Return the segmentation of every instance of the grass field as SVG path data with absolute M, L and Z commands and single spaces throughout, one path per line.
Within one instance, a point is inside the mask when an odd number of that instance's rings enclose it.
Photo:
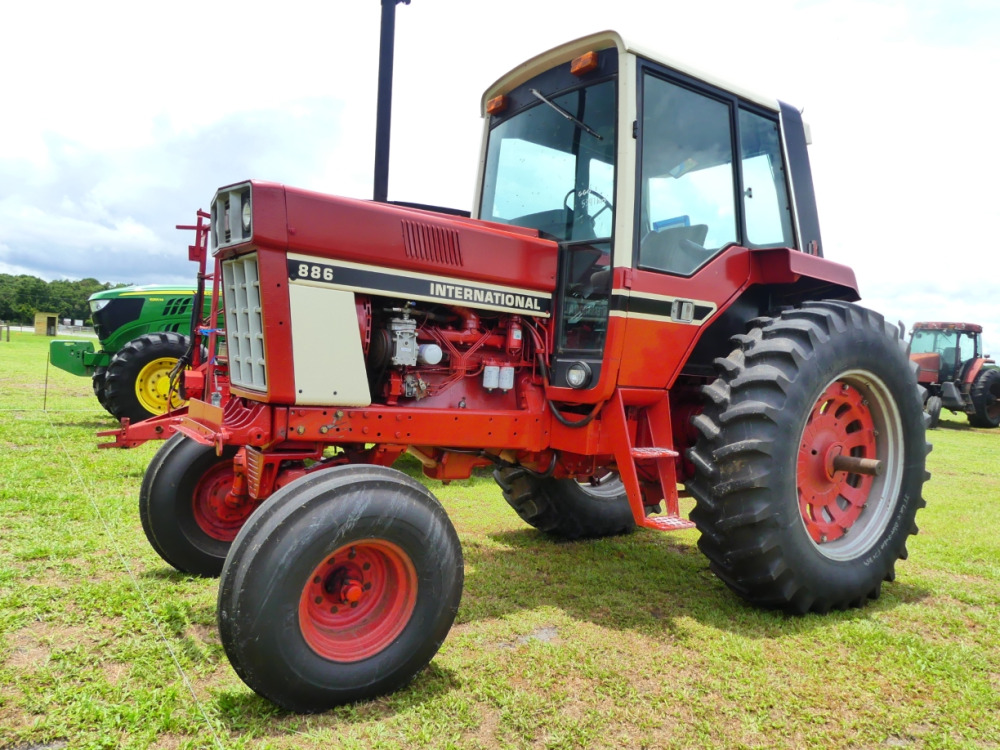
M 49 369 L 45 388 L 47 339 L 18 333 L 0 344 L 0 748 L 329 748 L 852 747 L 877 748 L 1000 747 L 1000 431 L 975 430 L 951 414 L 931 436 L 927 506 L 916 518 L 921 529 L 880 599 L 861 610 L 795 618 L 747 607 L 710 573 L 696 546 L 697 532 L 646 532 L 595 542 L 555 543 L 521 523 L 486 476 L 443 486 L 431 483 L 459 531 L 466 562 L 466 588 L 456 624 L 437 657 L 407 690 L 379 700 L 306 717 L 281 712 L 246 688 L 230 668 L 214 630 L 216 582 L 175 573 L 151 550 L 139 526 L 136 495 L 155 443 L 130 451 L 98 451 L 94 431 L 115 426 L 93 397 L 89 381 Z

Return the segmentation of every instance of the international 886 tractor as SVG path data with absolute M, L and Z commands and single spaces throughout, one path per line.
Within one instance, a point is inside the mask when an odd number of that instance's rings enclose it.
M 229 375 L 226 397 L 197 399 L 146 471 L 140 498 L 141 519 L 154 548 L 178 569 L 219 575 L 218 622 L 225 651 L 238 674 L 254 691 L 291 710 L 312 711 L 397 690 L 428 664 L 451 628 L 464 586 L 462 554 L 456 532 L 430 490 L 390 465 L 405 452 L 418 459 L 427 477 L 448 481 L 490 466 L 505 499 L 528 524 L 566 540 L 696 525 L 711 568 L 734 592 L 752 604 L 799 613 L 856 607 L 879 595 L 916 528 L 927 454 L 921 399 L 903 340 L 881 316 L 861 307 L 853 271 L 824 258 L 807 152 L 807 131 L 797 110 L 628 44 L 614 32 L 602 32 L 559 47 L 516 68 L 489 88 L 483 98 L 485 132 L 472 217 L 326 195 L 253 180 L 221 188 L 212 202 L 211 244 L 222 270 L 225 340 L 210 344 Z M 679 516 L 679 484 L 695 498 L 689 521 Z

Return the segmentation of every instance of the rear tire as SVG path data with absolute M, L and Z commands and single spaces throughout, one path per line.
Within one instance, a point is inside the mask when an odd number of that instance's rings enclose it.
M 721 376 L 703 390 L 707 407 L 692 420 L 699 432 L 697 444 L 687 453 L 697 472 L 689 487 L 697 502 L 691 516 L 702 534 L 698 545 L 710 560 L 711 569 L 736 593 L 753 604 L 801 613 L 859 606 L 879 596 L 882 580 L 893 580 L 895 560 L 907 557 L 906 538 L 918 531 L 913 519 L 921 506 L 926 452 L 923 409 L 906 351 L 893 326 L 876 313 L 843 302 L 810 303 L 771 319 L 759 319 L 749 334 L 735 338 L 740 348 L 716 362 Z M 832 468 L 840 455 L 881 461 L 881 476 L 870 476 Z
M 984 428 L 995 428 L 1000 426 L 1000 369 L 989 369 L 980 371 L 970 389 L 970 395 L 975 412 L 969 414 L 969 421 L 972 426 Z
M 928 416 L 927 428 L 936 428 L 940 422 L 940 415 L 942 408 L 942 402 L 940 397 L 936 396 L 930 396 L 927 401 L 925 406 L 925 410 Z
M 623 484 L 617 475 L 608 476 L 603 483 L 586 484 L 570 479 L 540 478 L 520 466 L 494 470 L 494 479 L 501 488 L 505 500 L 526 523 L 546 533 L 569 540 L 601 537 L 626 533 L 634 529 L 635 523 Z
M 222 456 L 217 456 L 213 447 L 203 445 L 180 433 L 175 433 L 160 447 L 147 468 L 140 490 L 139 507 L 140 520 L 148 541 L 161 558 L 179 571 L 205 577 L 219 577 L 233 539 L 257 505 L 234 508 L 225 504 L 225 498 L 233 484 L 233 457 L 238 449 L 228 446 Z
M 109 412 L 118 419 L 127 418 L 134 423 L 182 406 L 186 403 L 179 394 L 170 392 L 169 374 L 181 356 L 187 352 L 189 345 L 187 337 L 171 332 L 159 332 L 142 335 L 123 346 L 109 363 L 105 377 L 105 405 Z
M 288 710 L 306 713 L 390 693 L 404 686 L 431 661 L 449 631 L 460 603 L 464 575 L 461 546 L 444 509 L 424 486 L 396 470 L 375 466 L 342 466 L 301 478 L 269 497 L 237 536 L 220 578 L 218 620 L 221 642 L 237 674 L 252 690 Z

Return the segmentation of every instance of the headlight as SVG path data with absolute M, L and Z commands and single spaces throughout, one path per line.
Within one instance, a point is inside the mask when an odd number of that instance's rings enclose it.
M 108 299 L 98 299 L 89 301 L 89 303 L 92 314 L 97 312 L 104 308 L 112 300 Z
M 252 240 L 252 202 L 251 185 L 247 182 L 219 190 L 213 198 L 211 214 L 211 231 L 213 254 L 223 247 L 244 243 Z
M 579 389 L 588 385 L 591 378 L 591 368 L 584 362 L 577 362 L 570 366 L 566 373 L 566 378 L 567 382 L 571 387 Z

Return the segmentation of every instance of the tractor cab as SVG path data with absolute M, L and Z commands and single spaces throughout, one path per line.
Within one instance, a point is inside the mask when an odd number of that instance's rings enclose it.
M 612 383 L 638 387 L 669 387 L 682 371 L 682 364 L 659 369 L 623 360 L 623 351 L 633 346 L 653 344 L 676 351 L 688 350 L 737 289 L 748 286 L 764 258 L 788 264 L 788 250 L 823 256 L 806 146 L 808 132 L 796 109 L 723 82 L 681 63 L 635 48 L 613 32 L 603 32 L 534 58 L 493 84 L 483 96 L 485 128 L 479 185 L 472 212 L 475 218 L 532 229 L 559 243 L 559 280 L 555 305 L 558 316 L 551 363 L 553 386 L 579 391 L 573 396 L 584 403 L 606 398 Z M 855 300 L 853 273 L 836 278 L 827 295 Z M 697 357 L 683 363 L 690 373 L 711 363 Z M 609 319 L 628 319 L 623 329 L 609 336 Z M 741 331 L 724 326 L 726 336 Z
M 967 413 L 972 426 L 991 428 L 1000 427 L 1000 372 L 995 365 L 995 361 L 984 354 L 981 342 L 982 326 L 970 323 L 942 322 L 919 322 L 913 325 L 910 341 L 910 359 L 917 365 L 917 380 L 924 389 L 925 409 L 929 416 L 930 427 L 936 426 L 942 407 L 954 413 Z
M 975 362 L 983 357 L 981 342 L 982 327 L 974 324 L 960 323 L 929 323 L 921 322 L 915 324 L 911 333 L 910 350 L 912 359 L 917 362 L 919 367 L 918 380 L 922 383 L 944 383 L 954 381 L 962 382 L 969 369 Z

